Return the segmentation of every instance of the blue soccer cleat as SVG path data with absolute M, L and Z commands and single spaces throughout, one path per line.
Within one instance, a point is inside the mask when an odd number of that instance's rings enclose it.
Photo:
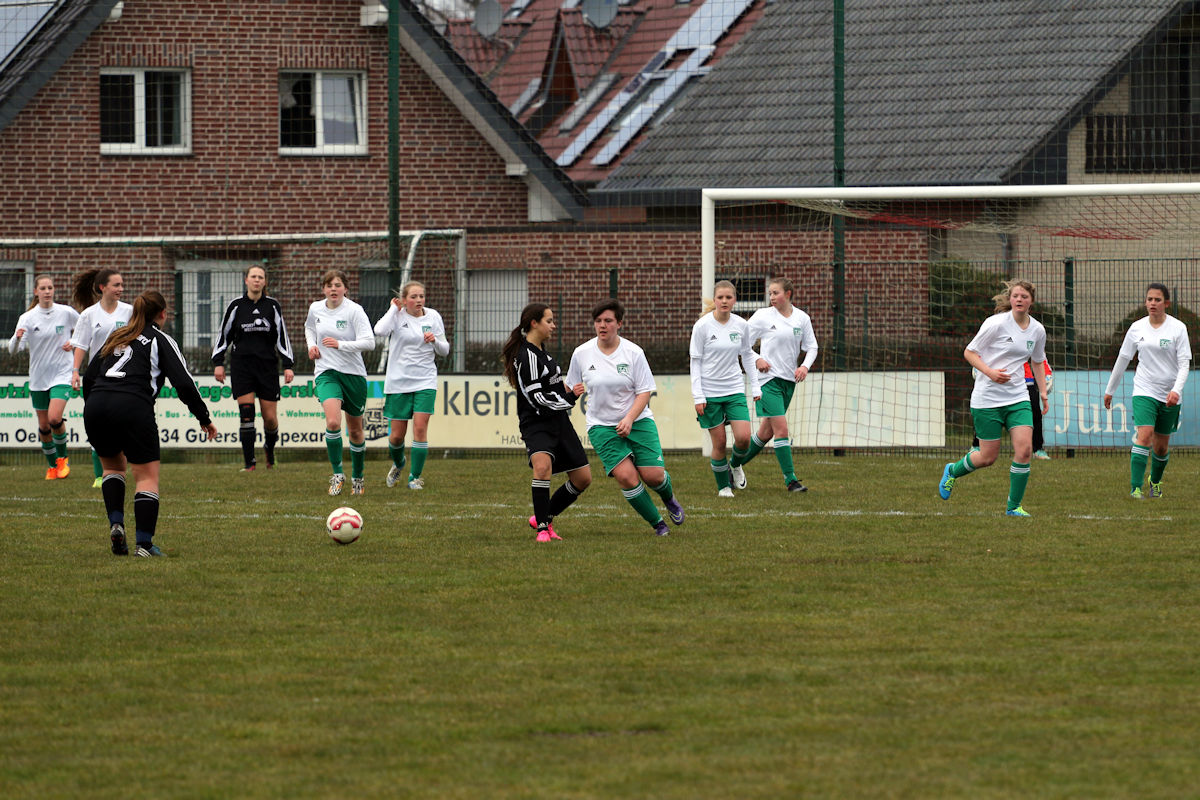
M 954 463 L 947 463 L 944 468 L 938 488 L 939 496 L 944 500 L 949 500 L 957 478 L 952 476 L 951 471 Z
M 1029 517 L 1033 516 L 1026 511 L 1021 507 L 1019 505 L 1017 508 L 1008 510 L 1006 511 L 1006 515 L 1016 517 Z

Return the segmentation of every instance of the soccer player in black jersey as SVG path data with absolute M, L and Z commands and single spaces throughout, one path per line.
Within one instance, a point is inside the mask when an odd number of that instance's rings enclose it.
M 283 366 L 285 384 L 293 381 L 294 360 L 280 305 L 277 301 L 265 294 L 266 280 L 265 268 L 253 265 L 245 272 L 246 292 L 229 303 L 222 320 L 219 337 L 212 354 L 215 381 L 225 382 L 225 355 L 230 352 L 231 389 L 238 405 L 240 421 L 239 435 L 244 461 L 243 471 L 252 471 L 256 468 L 255 449 L 254 401 L 257 394 L 263 420 L 265 465 L 270 469 L 275 464 L 274 449 L 279 437 L 277 407 L 280 396 L 277 355 Z
M 505 377 L 516 390 L 519 425 L 533 471 L 532 494 L 534 514 L 528 521 L 537 532 L 537 541 L 546 542 L 560 538 L 551 527 L 552 519 L 563 512 L 591 483 L 591 471 L 587 456 L 568 416 L 578 396 L 564 384 L 559 364 L 544 350 L 544 344 L 556 330 L 553 312 L 546 304 L 531 303 L 522 310 L 519 324 L 510 334 L 502 350 Z M 567 479 L 551 497 L 549 490 L 552 475 L 567 472 Z
M 101 487 L 110 528 L 111 551 L 116 555 L 128 555 L 124 522 L 125 471 L 127 462 L 131 466 L 136 485 L 134 504 L 137 556 L 148 557 L 165 555 L 153 542 L 159 510 L 160 443 L 153 404 L 165 380 L 169 379 L 179 396 L 199 422 L 209 441 L 218 433 L 174 340 L 160 329 L 167 317 L 166 301 L 160 293 L 150 289 L 133 302 L 133 314 L 125 326 L 114 331 L 90 362 L 83 379 L 84 421 L 88 439 L 100 457 L 104 472 Z

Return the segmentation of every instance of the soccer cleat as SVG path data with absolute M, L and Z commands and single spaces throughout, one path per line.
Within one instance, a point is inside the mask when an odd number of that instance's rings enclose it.
M 660 519 L 654 526 L 654 533 L 658 536 L 669 536 L 669 530 L 665 522 Z
M 159 548 L 155 545 L 152 544 L 148 545 L 138 544 L 136 548 L 135 555 L 138 557 L 150 558 L 151 557 L 165 557 L 166 554 Z
M 1006 510 L 1006 516 L 1023 517 L 1031 517 L 1032 515 L 1025 511 L 1021 506 L 1016 507 L 1018 508 Z
M 949 500 L 956 480 L 950 473 L 954 463 L 947 463 L 944 468 L 941 479 L 939 483 L 939 496 L 944 500 Z
M 678 525 L 682 524 L 685 518 L 685 514 L 684 510 L 675 497 L 672 497 L 672 499 L 664 502 L 664 504 L 671 520 L 673 524 Z
M 402 476 L 402 473 L 400 468 L 394 465 L 389 468 L 386 479 L 386 486 L 389 488 L 393 488 L 400 480 Z
M 1129 497 L 1134 500 L 1142 500 L 1143 496 L 1142 489 L 1139 487 L 1132 490 Z
M 562 537 L 557 534 L 552 528 L 547 528 L 548 532 L 552 540 L 557 540 L 561 541 Z
M 717 496 L 724 498 L 730 498 L 734 497 L 734 493 L 731 487 L 723 487 L 718 491 Z
M 102 476 L 95 478 L 91 488 L 98 489 L 102 487 L 103 480 Z
M 536 539 L 537 542 L 551 542 L 551 536 L 548 530 L 543 530 L 538 532 Z
M 58 479 L 63 479 L 68 477 L 70 473 L 69 458 L 65 457 L 56 459 L 56 471 Z
M 745 476 L 743 467 L 739 466 L 735 467 L 731 466 L 730 469 L 733 487 L 739 490 L 745 489 L 747 486 L 747 480 Z
M 561 540 L 562 537 L 555 532 L 553 528 L 552 523 L 548 523 L 547 530 L 551 539 Z M 536 516 L 531 516 L 528 521 L 531 528 L 537 530 Z
M 351 495 L 365 495 L 365 478 L 358 477 L 360 478 L 352 478 L 352 482 Z
M 798 480 L 788 482 L 787 489 L 788 492 L 806 492 L 807 488 Z
M 423 478 L 414 478 L 408 482 L 408 488 L 412 490 L 420 490 L 424 489 L 425 485 Z
M 48 481 L 55 480 L 59 477 L 58 476 L 56 467 L 51 466 L 47 468 L 47 471 L 44 479 Z
M 1034 452 L 1033 455 L 1034 458 L 1040 460 L 1050 460 L 1051 456 L 1043 449 L 1041 449 Z
M 335 496 L 340 495 L 345 481 L 345 476 L 341 473 L 335 473 L 330 477 L 328 494 L 331 496 Z
M 240 471 L 243 472 L 251 472 L 256 470 L 256 464 L 252 464 L 242 468 Z
M 124 556 L 129 554 L 129 550 L 127 545 L 124 527 L 122 523 L 112 523 L 110 530 L 110 537 L 112 553 L 119 556 Z
M 1149 485 L 1149 491 L 1147 496 L 1152 499 L 1161 499 L 1164 495 L 1164 494 L 1161 482 L 1157 483 L 1151 482 Z

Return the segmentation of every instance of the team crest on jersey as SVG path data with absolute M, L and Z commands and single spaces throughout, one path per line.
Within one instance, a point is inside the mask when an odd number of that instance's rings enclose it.
M 616 370 L 618 374 L 623 375 L 628 375 L 629 373 L 630 365 L 626 363 L 618 363 L 616 366 Z
M 427 325 L 423 325 L 421 328 L 422 333 L 428 333 L 432 331 L 432 326 Z
M 1171 345 L 1172 339 L 1160 339 L 1159 344 L 1160 348 L 1169 349 Z
M 729 335 L 730 341 L 736 343 L 740 340 L 740 333 L 736 332 L 730 332 Z
M 1027 347 L 1027 351 L 1032 351 L 1034 346 L 1034 342 L 1031 340 L 1027 340 L 1026 343 Z
M 341 331 L 347 327 L 347 320 L 336 320 L 336 328 Z
M 58 334 L 62 334 L 64 331 L 64 326 L 58 324 L 55 328 L 55 333 Z
M 793 331 L 794 337 L 798 337 L 802 336 L 802 329 L 800 328 L 793 328 Z
M 117 320 L 114 325 L 114 329 L 123 327 L 126 323 L 123 321 Z

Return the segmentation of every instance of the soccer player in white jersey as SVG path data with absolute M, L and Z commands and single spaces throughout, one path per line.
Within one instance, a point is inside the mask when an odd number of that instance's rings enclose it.
M 67 400 L 71 392 L 72 359 L 70 338 L 79 318 L 78 312 L 72 307 L 54 302 L 55 288 L 51 276 L 43 274 L 35 277 L 35 297 L 28 310 L 19 317 L 8 350 L 15 354 L 21 347 L 29 351 L 29 388 L 38 423 L 40 446 L 48 465 L 45 480 L 65 479 L 70 473 L 69 461 L 66 454 L 67 434 L 63 417 Z
M 408 487 L 416 491 L 425 488 L 422 474 L 428 450 L 428 425 L 435 408 L 437 371 L 436 357 L 448 355 L 450 348 L 442 318 L 436 310 L 425 307 L 425 286 L 419 282 L 411 281 L 402 287 L 399 297 L 394 298 L 387 311 L 374 327 L 375 336 L 388 337 L 389 347 L 386 372 L 384 417 L 389 421 L 389 451 L 393 464 L 387 474 L 386 485 L 391 488 L 401 479 L 404 462 L 404 441 L 409 422 L 413 421 L 413 436 Z
M 745 488 L 746 480 L 741 466 L 749 451 L 751 429 L 742 370 L 748 375 L 753 399 L 758 400 L 761 395 L 747 321 L 732 312 L 736 299 L 735 287 L 728 280 L 715 283 L 712 307 L 694 324 L 689 347 L 691 386 L 698 422 L 711 435 L 711 466 L 718 488 L 718 497 L 734 497 L 730 481 L 740 489 Z M 728 421 L 734 437 L 732 457 L 727 457 L 728 442 L 724 427 Z
M 1179 319 L 1165 313 L 1170 304 L 1169 290 L 1163 283 L 1151 283 L 1146 290 L 1144 305 L 1149 315 L 1133 322 L 1125 336 L 1103 397 L 1105 409 L 1111 409 L 1112 398 L 1131 359 L 1136 355 L 1138 363 L 1135 373 L 1132 403 L 1136 435 L 1130 458 L 1131 498 L 1141 499 L 1146 466 L 1153 448 L 1148 497 L 1161 498 L 1163 494 L 1161 483 L 1167 465 L 1169 438 L 1178 428 L 1183 388 L 1188 377 L 1191 357 L 1190 341 L 1186 327 Z
M 74 305 L 82 310 L 70 342 L 74 349 L 71 388 L 77 390 L 81 388 L 81 369 L 85 358 L 96 354 L 112 331 L 127 324 L 132 314 L 132 306 L 120 300 L 123 293 L 123 278 L 118 271 L 107 268 L 93 268 L 76 275 L 73 293 Z M 103 468 L 98 454 L 93 447 L 91 453 L 94 476 L 93 488 L 101 488 L 103 477 Z
M 369 319 L 361 306 L 346 297 L 347 277 L 343 270 L 331 269 L 322 274 L 322 285 L 325 299 L 311 304 L 305 324 L 305 337 L 310 359 L 314 360 L 314 380 L 318 398 L 325 414 L 327 454 L 333 470 L 329 483 L 328 495 L 335 496 L 341 493 L 345 480 L 343 464 L 342 417 L 344 411 L 352 462 L 352 495 L 365 494 L 365 436 L 363 422 L 367 393 L 366 368 L 361 354 L 374 348 L 375 338 Z
M 586 394 L 585 416 L 590 441 L 599 456 L 607 474 L 616 480 L 629 504 L 661 536 L 668 535 L 668 529 L 644 485 L 649 485 L 661 498 L 674 524 L 682 524 L 685 515 L 673 492 L 670 476 L 665 467 L 660 440 L 649 402 L 657 386 L 642 348 L 619 335 L 625 314 L 624 305 L 614 298 L 601 301 L 591 310 L 596 337 L 576 348 L 572 356 L 565 381 L 577 397 Z
M 760 427 L 751 438 L 749 450 L 742 463 L 748 463 L 763 449 L 767 441 L 773 441 L 774 452 L 789 493 L 808 491 L 795 474 L 787 421 L 787 414 L 797 383 L 805 380 L 818 354 L 818 346 L 809 315 L 792 305 L 793 285 L 787 278 L 773 278 L 768 287 L 770 306 L 755 312 L 749 320 L 750 341 L 760 340 L 760 356 L 756 361 L 756 368 L 766 379 L 762 386 L 762 395 L 756 404 L 756 412 L 760 419 Z M 801 352 L 804 356 L 803 363 L 797 366 Z
M 1030 282 L 1018 280 L 1006 282 L 1004 291 L 995 297 L 997 313 L 987 319 L 964 352 L 964 359 L 975 369 L 975 384 L 971 399 L 971 410 L 981 449 L 969 451 L 959 462 L 946 464 L 939 482 L 939 497 L 948 500 L 958 478 L 994 463 L 998 458 L 1002 431 L 1008 428 L 1014 452 L 1010 470 L 1010 486 L 1006 510 L 1007 516 L 1030 517 L 1021 505 L 1029 477 L 1032 452 L 1032 409 L 1023 378 L 1025 361 L 1031 361 L 1043 413 L 1047 413 L 1049 401 L 1044 369 L 1046 336 L 1044 326 L 1028 314 L 1035 298 L 1035 287 Z

